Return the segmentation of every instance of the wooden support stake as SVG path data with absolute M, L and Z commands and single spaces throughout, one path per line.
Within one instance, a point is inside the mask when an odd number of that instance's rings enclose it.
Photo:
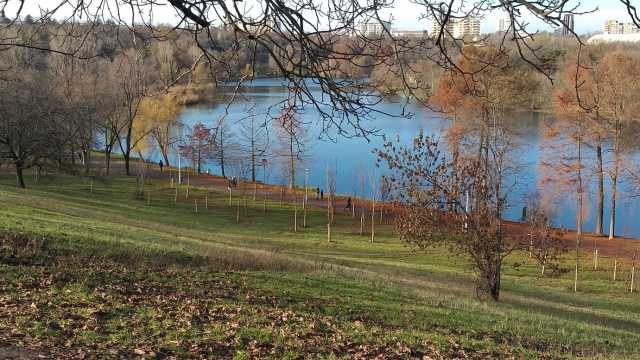
M 239 224 L 240 214 L 240 199 L 238 199 L 237 202 L 237 206 L 236 219 L 236 223 Z
M 206 194 L 205 197 L 205 209 L 208 210 L 208 194 Z
M 198 212 L 198 208 L 197 199 L 194 199 L 194 203 L 195 211 L 196 215 Z
M 635 276 L 635 269 L 637 253 L 637 249 L 634 253 L 632 261 L 632 266 L 630 284 L 630 291 L 632 294 L 634 290 Z
M 284 188 L 282 185 L 280 189 L 281 190 L 280 193 L 281 197 L 280 195 L 280 207 L 284 206 L 283 205 L 284 195 Z

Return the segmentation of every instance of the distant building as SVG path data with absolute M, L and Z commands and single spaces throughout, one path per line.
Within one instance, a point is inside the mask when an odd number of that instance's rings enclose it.
M 604 24 L 603 33 L 606 34 L 623 34 L 624 32 L 624 25 L 616 20 L 606 20 Z
M 605 43 L 613 43 L 617 42 L 624 43 L 635 43 L 640 42 L 640 33 L 630 33 L 626 34 L 599 34 L 592 37 L 586 41 L 590 44 Z
M 501 32 L 505 32 L 510 30 L 511 26 L 512 23 L 511 18 L 507 17 L 505 18 L 500 18 L 498 21 L 498 31 Z
M 12 21 L 5 16 L 5 12 L 4 10 L 0 10 L 0 24 L 6 24 L 11 22 Z
M 432 26 L 431 32 L 430 33 L 432 37 L 436 38 L 440 36 L 440 33 L 442 29 L 442 22 L 437 21 L 433 21 Z M 450 20 L 445 24 L 444 29 L 445 35 L 453 35 L 454 29 L 454 24 L 455 23 Z
M 575 22 L 574 21 L 574 14 L 565 14 L 562 21 L 563 25 L 561 32 L 563 36 L 568 36 L 573 34 Z
M 456 39 L 471 38 L 477 38 L 480 34 L 480 20 L 475 17 L 464 17 L 466 18 L 455 20 L 449 20 L 445 26 L 446 34 L 451 36 Z M 437 37 L 440 35 L 440 31 L 442 27 L 441 22 L 434 21 L 432 26 L 431 37 Z
M 603 33 L 606 34 L 612 35 L 619 34 L 631 34 L 640 33 L 640 29 L 633 22 L 623 23 L 616 20 L 608 20 L 604 22 Z
M 381 37 L 386 33 L 391 31 L 391 22 L 383 21 L 371 21 L 361 24 L 360 34 L 365 37 L 370 38 Z
M 625 23 L 623 27 L 623 33 L 626 34 L 631 34 L 640 33 L 640 28 L 639 28 L 632 22 L 627 22 L 629 23 Z
M 480 35 L 480 19 L 473 17 L 466 17 L 456 22 L 455 21 L 453 34 L 454 38 L 459 39 L 468 38 L 466 37 L 475 38 Z
M 428 34 L 427 30 L 401 30 L 395 29 L 391 32 L 393 36 L 400 38 L 415 38 L 413 39 L 421 38 L 425 38 L 429 35 Z

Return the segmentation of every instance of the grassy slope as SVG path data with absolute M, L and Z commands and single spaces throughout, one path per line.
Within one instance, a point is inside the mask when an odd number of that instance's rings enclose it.
M 473 297 L 472 276 L 463 259 L 440 249 L 414 255 L 392 237 L 388 228 L 378 229 L 375 244 L 356 234 L 359 224 L 348 215 L 338 216 L 334 243 L 326 243 L 325 214 L 318 208 L 310 213 L 310 228 L 293 234 L 292 209 L 270 204 L 266 215 L 260 203 L 242 210 L 240 224 L 236 224 L 236 208 L 227 206 L 225 193 L 209 193 L 209 211 L 204 211 L 204 193 L 192 190 L 188 201 L 181 190 L 179 204 L 173 204 L 174 190 L 157 181 L 149 186 L 151 202 L 132 199 L 136 179 L 119 177 L 94 183 L 91 193 L 89 181 L 70 177 L 48 177 L 25 191 L 13 188 L 13 177 L 0 174 L 0 227 L 54 236 L 53 249 L 20 265 L 10 261 L 0 265 L 0 330 L 15 329 L 5 342 L 12 343 L 17 339 L 37 351 L 59 351 L 67 346 L 92 353 L 124 355 L 147 354 L 184 355 L 211 354 L 230 357 L 276 357 L 318 354 L 419 356 L 423 353 L 442 358 L 469 356 L 481 358 L 523 354 L 527 356 L 640 357 L 640 303 L 636 294 L 626 294 L 628 267 L 619 274 L 620 281 L 613 283 L 606 261 L 599 271 L 584 271 L 581 293 L 573 295 L 571 273 L 555 279 L 537 277 L 538 270 L 522 253 L 511 256 L 505 269 L 502 302 L 477 302 Z M 199 199 L 199 213 L 195 215 L 193 199 Z

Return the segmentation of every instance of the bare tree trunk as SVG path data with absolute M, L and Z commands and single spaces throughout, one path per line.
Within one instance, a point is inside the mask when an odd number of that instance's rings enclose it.
M 106 151 L 105 149 L 105 175 L 109 175 L 110 170 L 111 158 L 111 154 L 112 150 L 111 149 L 107 149 Z
M 200 174 L 201 174 L 201 151 L 202 150 L 198 149 L 197 158 L 197 173 Z
M 375 238 L 375 196 L 372 201 L 372 205 L 371 222 L 371 237 L 370 242 L 373 243 Z
M 89 150 L 83 150 L 83 157 L 85 161 L 84 164 L 84 171 L 85 175 L 89 175 L 91 171 L 91 149 L 87 149 Z
M 611 240 L 615 237 L 615 231 L 616 209 L 617 186 L 618 178 L 619 161 L 617 153 L 615 156 L 616 158 L 614 166 L 614 172 L 611 177 L 611 198 L 610 215 L 609 230 L 608 239 Z
M 164 163 L 164 164 L 168 169 L 170 166 L 170 164 L 168 156 L 168 150 L 165 146 L 161 147 L 161 152 L 163 157 Z
M 578 139 L 577 146 L 577 166 L 578 188 L 578 206 L 576 240 L 576 262 L 575 269 L 574 288 L 574 292 L 577 292 L 578 286 L 579 263 L 580 253 L 580 246 L 582 234 L 583 218 L 583 189 L 581 172 L 581 145 L 582 147 L 581 139 Z
M 125 162 L 125 172 L 127 176 L 129 176 L 131 175 L 130 168 L 130 153 L 129 151 L 125 151 L 123 154 L 123 155 Z
M 219 161 L 220 159 L 221 175 L 224 178 L 226 178 L 225 169 L 224 155 L 224 151 L 222 149 L 222 143 L 221 145 Z
M 15 164 L 16 172 L 16 178 L 17 186 L 24 189 L 25 188 L 26 188 L 24 180 L 23 169 L 23 167 L 21 163 L 17 163 Z
M 599 144 L 596 149 L 597 157 L 598 189 L 597 200 L 596 219 L 596 223 L 595 234 L 602 234 L 603 232 L 604 203 L 604 177 L 603 164 L 602 145 Z

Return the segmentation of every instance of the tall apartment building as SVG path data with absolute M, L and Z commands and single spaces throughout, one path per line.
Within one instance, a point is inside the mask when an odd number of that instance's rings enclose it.
M 473 17 L 467 17 L 456 21 L 451 20 L 447 23 L 445 27 L 447 34 L 451 36 L 456 39 L 459 39 L 471 37 L 472 38 L 480 36 L 480 19 Z M 434 20 L 432 27 L 431 35 L 434 37 L 438 37 L 441 29 L 441 24 Z
M 439 37 L 441 29 L 441 24 L 437 21 L 433 21 L 432 28 L 430 33 L 432 37 Z M 451 36 L 454 32 L 454 24 L 452 21 L 448 21 L 446 25 L 445 26 L 445 34 L 447 35 L 451 34 Z
M 629 23 L 625 23 L 623 27 L 623 33 L 626 34 L 640 33 L 640 28 L 639 28 L 632 22 L 627 22 Z
M 604 24 L 603 30 L 604 34 L 629 34 L 640 33 L 640 29 L 635 24 L 631 22 L 625 23 L 620 22 L 616 20 L 607 20 Z
M 603 32 L 606 34 L 620 34 L 624 33 L 624 25 L 616 20 L 606 20 L 604 24 Z
M 562 21 L 563 22 L 563 26 L 561 31 L 563 36 L 568 36 L 572 34 L 574 30 L 574 24 L 575 26 L 574 18 L 574 14 L 565 14 Z
M 453 34 L 454 38 L 459 39 L 470 37 L 472 38 L 480 36 L 480 19 L 473 17 L 467 17 L 458 21 L 454 25 L 454 29 Z
M 500 32 L 504 32 L 509 31 L 510 28 L 512 23 L 511 20 L 511 18 L 507 17 L 505 18 L 500 18 L 498 21 L 498 31 Z
M 391 22 L 383 21 L 382 22 L 376 21 L 371 21 L 361 24 L 360 32 L 364 37 L 370 38 L 384 36 L 384 34 L 391 31 Z

